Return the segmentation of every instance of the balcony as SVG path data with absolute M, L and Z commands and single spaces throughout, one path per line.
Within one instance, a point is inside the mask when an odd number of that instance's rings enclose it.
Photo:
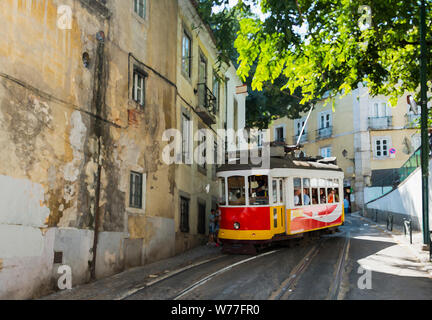
M 196 112 L 202 119 L 206 124 L 211 125 L 216 123 L 216 115 L 218 111 L 217 109 L 216 98 L 208 87 L 205 83 L 199 83 L 198 86 L 198 104 Z
M 382 117 L 369 117 L 368 120 L 369 129 L 375 129 L 379 130 L 384 129 L 388 129 L 392 127 L 392 116 L 386 116 Z
M 300 144 L 304 143 L 308 141 L 308 134 L 307 132 L 303 132 L 302 136 L 299 142 Z M 297 142 L 299 135 L 295 135 L 293 138 L 293 144 L 295 145 Z
M 420 117 L 420 115 L 412 114 L 406 114 L 405 117 L 405 128 L 417 128 L 418 126 L 418 121 Z
M 316 131 L 316 140 L 320 140 L 324 139 L 329 138 L 332 136 L 332 126 L 328 126 L 330 127 L 321 128 Z

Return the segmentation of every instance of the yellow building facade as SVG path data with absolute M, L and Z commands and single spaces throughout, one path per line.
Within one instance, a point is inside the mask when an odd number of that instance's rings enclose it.
M 408 107 L 406 95 L 400 98 L 396 106 L 390 106 L 388 98 L 380 96 L 372 97 L 368 94 L 367 88 L 361 87 L 344 96 L 334 96 L 334 110 L 331 98 L 320 101 L 315 105 L 307 123 L 300 142 L 303 146 L 302 151 L 308 156 L 337 157 L 337 163 L 344 171 L 345 178 L 344 183 L 347 190 L 352 191 L 351 200 L 353 207 L 361 209 L 364 203 L 379 195 L 383 191 L 383 187 L 388 187 L 390 176 L 396 177 L 396 172 L 420 145 L 419 131 L 415 123 L 417 117 Z M 301 118 L 292 120 L 287 118 L 282 118 L 274 121 L 269 128 L 270 141 L 283 141 L 290 146 L 296 144 L 302 127 L 306 120 L 308 112 L 301 113 Z
M 215 204 L 217 192 L 212 165 L 200 169 L 196 163 L 189 165 L 164 161 L 164 152 L 171 142 L 164 138 L 168 130 L 183 130 L 183 115 L 189 116 L 192 124 L 189 151 L 192 156 L 197 142 L 192 139 L 192 132 L 200 128 L 208 129 L 215 134 L 218 128 L 225 128 L 228 119 L 233 119 L 234 109 L 226 107 L 233 98 L 244 106 L 244 97 L 225 94 L 236 90 L 228 80 L 229 66 L 216 69 L 217 52 L 210 31 L 197 16 L 196 1 L 188 0 L 64 0 L 5 0 L 0 2 L 0 17 L 4 22 L 0 27 L 0 184 L 0 298 L 26 299 L 40 296 L 57 289 L 58 269 L 64 265 L 70 267 L 73 286 L 112 275 L 128 268 L 145 264 L 172 256 L 205 241 L 210 210 Z M 182 49 L 184 29 L 191 38 L 190 77 L 185 77 Z M 187 206 L 189 211 L 185 221 L 181 213 Z

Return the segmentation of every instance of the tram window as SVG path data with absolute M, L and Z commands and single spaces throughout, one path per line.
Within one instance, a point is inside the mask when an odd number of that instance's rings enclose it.
M 283 203 L 283 180 L 279 180 L 279 202 L 282 203 Z
M 241 176 L 233 176 L 228 178 L 228 183 L 229 205 L 245 205 L 245 177 Z
M 268 186 L 268 176 L 250 176 L 248 177 L 249 187 L 249 204 L 252 205 L 268 205 L 269 203 Z
M 335 191 L 335 202 L 340 202 L 339 193 L 339 182 L 336 178 L 334 181 Z
M 294 185 L 294 205 L 297 206 L 301 206 L 303 202 L 302 201 L 301 182 L 301 178 L 295 178 L 293 179 Z
M 304 205 L 310 205 L 311 201 L 310 184 L 310 179 L 308 178 L 304 178 L 303 181 L 303 201 Z
M 277 203 L 278 198 L 277 197 L 277 186 L 278 180 L 273 179 L 272 182 L 272 203 Z
M 319 200 L 318 193 L 318 179 L 314 178 L 313 178 L 310 180 L 311 186 L 312 204 L 315 205 L 319 203 L 318 198 Z
M 335 195 L 334 181 L 332 179 L 328 179 L 327 182 L 327 187 L 328 185 L 327 192 L 328 203 L 334 203 L 336 202 Z
M 326 190 L 326 181 L 323 179 L 319 179 L 319 196 L 320 204 L 325 204 L 327 203 Z
M 225 178 L 219 178 L 219 204 L 222 205 L 226 205 L 226 195 L 225 182 Z

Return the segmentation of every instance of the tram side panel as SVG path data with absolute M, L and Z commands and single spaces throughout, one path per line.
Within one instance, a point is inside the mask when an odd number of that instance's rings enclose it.
M 331 204 L 315 205 L 292 209 L 288 209 L 287 212 L 289 224 L 287 229 L 289 234 L 295 234 L 317 230 L 338 226 L 342 225 L 344 221 L 343 205 L 340 203 Z

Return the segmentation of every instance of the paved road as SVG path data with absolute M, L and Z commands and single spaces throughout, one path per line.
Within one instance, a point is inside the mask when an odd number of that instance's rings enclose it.
M 432 299 L 432 279 L 422 264 L 408 247 L 395 242 L 391 235 L 368 223 L 357 215 L 348 215 L 344 226 L 340 227 L 340 232 L 317 239 L 302 240 L 291 247 L 276 247 L 254 256 L 228 255 L 217 256 L 210 261 L 184 270 L 172 276 L 157 278 L 134 290 L 121 297 L 128 300 L 152 299 L 225 300 L 262 300 L 319 299 L 335 300 L 380 299 Z

